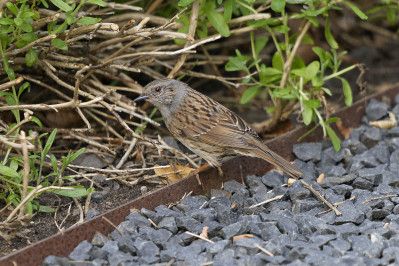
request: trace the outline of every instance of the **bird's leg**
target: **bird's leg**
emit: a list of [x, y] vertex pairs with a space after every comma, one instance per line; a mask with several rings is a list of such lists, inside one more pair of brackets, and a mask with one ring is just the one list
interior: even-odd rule
[[199, 174], [199, 172], [209, 167], [209, 165], [210, 164], [206, 163], [205, 164], [198, 168], [192, 171], [191, 173], [195, 175], [199, 185], [201, 186], [204, 191], [204, 189], [203, 182], [201, 180]]
[[220, 177], [223, 177], [223, 172], [221, 167], [219, 166], [217, 167], [218, 171]]

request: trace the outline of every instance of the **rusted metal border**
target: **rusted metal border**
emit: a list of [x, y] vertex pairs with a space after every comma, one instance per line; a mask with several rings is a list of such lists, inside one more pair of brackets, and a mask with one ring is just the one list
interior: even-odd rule
[[[91, 240], [96, 231], [106, 235], [115, 229], [102, 218], [105, 217], [113, 223], [117, 225], [122, 222], [129, 213], [131, 208], [142, 209], [140, 208], [154, 209], [157, 205], [173, 203], [181, 199], [185, 194], [193, 190], [193, 194], [202, 194], [212, 188], [220, 188], [223, 182], [234, 179], [240, 182], [246, 176], [251, 174], [260, 176], [271, 169], [271, 165], [260, 159], [245, 157], [237, 157], [223, 164], [223, 176], [220, 177], [217, 170], [212, 168], [206, 169], [200, 173], [200, 178], [203, 183], [204, 189], [199, 185], [195, 176], [191, 176], [185, 179], [168, 186], [147, 194], [121, 206], [74, 227], [70, 228], [63, 232], [37, 242], [31, 245], [6, 256], [0, 258], [0, 265], [39, 265], [43, 262], [44, 258], [50, 255], [63, 256], [68, 256], [77, 244], [84, 240]], [[369, 96], [349, 107], [344, 108], [333, 115], [341, 118], [344, 127], [354, 127], [359, 126], [367, 104], [372, 98], [381, 100], [382, 97], [388, 97], [392, 99], [399, 91], [399, 85], [379, 93]], [[299, 138], [310, 129], [302, 127], [267, 142], [268, 147], [281, 155], [287, 159], [293, 159], [292, 148]], [[320, 141], [321, 137], [321, 132], [320, 128], [302, 140], [303, 142]]]

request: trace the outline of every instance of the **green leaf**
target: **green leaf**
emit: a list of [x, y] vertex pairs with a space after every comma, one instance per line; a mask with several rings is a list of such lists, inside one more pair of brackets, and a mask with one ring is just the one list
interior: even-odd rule
[[320, 65], [318, 61], [313, 61], [313, 62], [309, 64], [306, 68], [306, 73], [305, 78], [308, 80], [310, 80], [316, 76], [319, 71], [320, 67]]
[[71, 13], [72, 12], [68, 12], [67, 14], [66, 12], [66, 21], [68, 25], [70, 25], [76, 22], [78, 19], [74, 17]]
[[78, 23], [80, 24], [87, 25], [93, 25], [97, 23], [102, 20], [100, 18], [86, 17], [81, 17], [83, 18], [79, 19]]
[[303, 116], [303, 121], [305, 125], [309, 125], [311, 123], [313, 115], [313, 110], [305, 105], [303, 107], [302, 118]]
[[340, 140], [336, 134], [330, 126], [326, 125], [325, 124], [325, 128], [330, 139], [333, 145], [335, 150], [338, 151], [339, 151], [341, 147]]
[[245, 104], [247, 103], [255, 97], [256, 97], [259, 91], [260, 85], [256, 85], [249, 88], [243, 93], [241, 98], [240, 100], [240, 104]]
[[5, 166], [1, 164], [0, 165], [0, 174], [7, 177], [15, 178], [19, 179], [20, 177], [18, 173], [13, 169], [9, 167]]
[[204, 21], [201, 23], [202, 25], [201, 29], [198, 28], [197, 31], [198, 36], [202, 39], [207, 37], [208, 35], [208, 27], [206, 22]]
[[31, 32], [27, 33], [26, 33], [22, 35], [22, 39], [27, 43], [30, 43], [38, 39], [37, 35], [35, 33]]
[[340, 78], [343, 86], [343, 91], [345, 98], [345, 104], [348, 106], [352, 105], [353, 100], [351, 87], [350, 86], [347, 80], [343, 78]]
[[325, 36], [327, 41], [331, 48], [337, 50], [339, 47], [337, 43], [332, 35], [332, 34], [330, 30], [329, 21], [327, 16], [326, 20], [325, 29]]
[[322, 79], [320, 77], [316, 76], [311, 79], [312, 85], [312, 86], [318, 88], [316, 87], [321, 87], [324, 83]]
[[306, 33], [301, 42], [301, 44], [307, 44], [314, 45], [314, 40], [307, 34]]
[[67, 180], [71, 182], [75, 182], [77, 181], [73, 178], [69, 176], [63, 176], [62, 178], [63, 180]]
[[292, 65], [292, 69], [298, 69], [306, 67], [306, 66], [304, 62], [300, 57], [296, 56], [295, 55]]
[[42, 124], [40, 120], [36, 117], [35, 116], [31, 116], [30, 121], [36, 123], [40, 128], [41, 130], [42, 128]]
[[206, 15], [208, 19], [211, 24], [222, 36], [226, 37], [230, 36], [230, 31], [228, 26], [224, 19], [223, 15], [214, 11], [215, 10], [207, 10], [206, 13]]
[[273, 11], [278, 12], [282, 12], [284, 10], [285, 6], [285, 0], [272, 0], [271, 7]]
[[306, 106], [310, 108], [315, 109], [319, 108], [321, 104], [320, 101], [321, 100], [315, 99], [311, 99], [309, 100], [305, 100], [303, 101], [305, 106]]
[[14, 25], [15, 23], [13, 19], [7, 18], [0, 18], [0, 25]]
[[57, 131], [57, 129], [55, 129], [51, 132], [50, 136], [49, 136], [44, 148], [43, 149], [41, 156], [42, 160], [44, 161], [44, 160], [50, 149], [54, 141]]
[[72, 10], [72, 7], [70, 6], [66, 3], [61, 0], [50, 0], [55, 6], [62, 10], [66, 12], [68, 12]]
[[95, 4], [102, 7], [106, 7], [106, 3], [104, 1], [100, 0], [88, 0], [87, 3]]
[[44, 0], [40, 0], [43, 5], [47, 8], [49, 7], [47, 2]]
[[273, 27], [272, 30], [276, 32], [284, 34], [289, 32], [290, 30], [291, 29], [287, 26], [283, 25], [278, 25], [280, 26]]
[[272, 64], [273, 68], [277, 69], [278, 70], [283, 71], [283, 68], [284, 64], [283, 59], [280, 53], [278, 51], [274, 53], [272, 60]]
[[340, 118], [336, 117], [332, 117], [330, 118], [324, 122], [326, 123], [324, 124], [328, 124], [336, 122], [340, 120]]
[[69, 161], [69, 163], [71, 163], [79, 156], [84, 153], [84, 152], [86, 148], [84, 147], [80, 149], [74, 153], [71, 157]]
[[23, 15], [22, 13], [20, 17], [23, 18], [33, 17], [35, 14], [34, 12], [28, 11], [26, 12], [23, 13]]
[[17, 42], [16, 40], [16, 46], [19, 48], [21, 48], [25, 46], [26, 44], [27, 46], [27, 42], [25, 40], [21, 39], [20, 38]]
[[243, 56], [236, 48], [236, 53], [239, 55], [236, 57], [229, 57], [229, 61], [226, 63], [225, 68], [226, 71], [237, 71], [241, 70], [247, 72], [245, 73], [249, 74], [249, 71], [246, 65], [247, 63], [251, 58], [250, 56]]
[[260, 37], [255, 40], [255, 51], [256, 57], [258, 57], [260, 53], [267, 43], [269, 39], [267, 38], [269, 37]]
[[29, 48], [28, 52], [26, 53], [25, 60], [26, 64], [28, 67], [32, 67], [37, 62], [38, 58], [38, 56], [36, 52], [33, 48]]
[[330, 89], [323, 87], [321, 88], [327, 95], [332, 96], [332, 93]]
[[354, 11], [355, 14], [360, 18], [364, 20], [367, 20], [368, 19], [367, 15], [366, 15], [356, 6], [350, 2], [344, 1], [342, 2], [345, 4]]
[[[56, 209], [48, 206], [40, 205], [39, 206], [39, 207], [37, 211], [40, 212], [49, 213], [53, 213], [57, 210]], [[37, 209], [36, 207], [35, 209]]]
[[18, 160], [11, 160], [10, 165], [9, 167], [14, 170], [17, 171], [19, 167], [18, 162]]
[[26, 202], [25, 209], [25, 213], [29, 214], [33, 214], [33, 209], [31, 200], [30, 200]]
[[231, 19], [233, 11], [233, 7], [235, 3], [235, 0], [227, 0], [224, 5], [224, 18], [225, 22], [229, 22]]
[[30, 84], [29, 82], [25, 82], [19, 87], [18, 92], [18, 98], [20, 97], [23, 92], [24, 92], [27, 88], [29, 92], [30, 88]]
[[178, 4], [178, 6], [185, 7], [189, 5], [196, 0], [180, 0]]
[[[182, 33], [186, 33], [187, 34], [189, 30], [190, 21], [187, 15], [183, 14], [182, 14], [178, 20], [178, 22], [182, 24], [182, 25], [178, 30], [178, 32]], [[184, 45], [186, 42], [187, 41], [183, 39], [179, 39], [175, 38], [174, 40], [175, 44], [180, 45]]]
[[282, 75], [282, 71], [278, 70], [274, 68], [267, 68], [263, 63], [261, 66], [261, 71], [259, 75], [259, 82], [263, 85], [267, 85], [274, 82], [275, 81], [280, 80]]
[[18, 17], [14, 19], [14, 23], [18, 26], [21, 26], [23, 22], [22, 18], [18, 18]]
[[50, 154], [50, 158], [52, 165], [52, 166], [54, 173], [57, 173], [58, 171], [58, 165], [56, 157], [52, 154]]
[[65, 196], [70, 197], [82, 197], [87, 195], [91, 193], [94, 189], [95, 188], [90, 188], [86, 190], [83, 186], [71, 186], [67, 188], [73, 188], [73, 190], [58, 189], [50, 190], [52, 192], [56, 194]]
[[68, 50], [68, 46], [67, 45], [63, 40], [56, 38], [54, 39], [52, 39], [51, 42], [55, 47], [61, 50]]
[[18, 13], [18, 9], [16, 5], [9, 1], [7, 3], [6, 1], [6, 6], [16, 17]]
[[327, 52], [323, 49], [321, 47], [315, 46], [313, 47], [312, 48], [313, 52], [319, 57], [322, 64], [324, 63], [322, 62], [328, 58], [326, 55]]

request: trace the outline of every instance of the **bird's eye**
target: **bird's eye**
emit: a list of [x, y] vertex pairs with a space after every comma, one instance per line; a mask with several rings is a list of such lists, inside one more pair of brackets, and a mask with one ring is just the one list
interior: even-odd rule
[[156, 93], [160, 93], [162, 89], [160, 88], [162, 87], [156, 87], [155, 90]]

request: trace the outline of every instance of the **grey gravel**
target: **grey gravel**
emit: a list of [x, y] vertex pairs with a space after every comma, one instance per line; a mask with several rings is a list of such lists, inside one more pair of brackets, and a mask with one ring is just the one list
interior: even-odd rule
[[[164, 265], [173, 260], [173, 265], [199, 265], [203, 264], [224, 265], [399, 265], [399, 196], [392, 196], [399, 194], [399, 127], [386, 130], [369, 127], [367, 122], [386, 118], [389, 111], [399, 112], [399, 94], [395, 99], [397, 104], [393, 110], [385, 104], [374, 100], [367, 106], [363, 124], [351, 132], [350, 137], [342, 142], [342, 149], [336, 152], [329, 142], [295, 144], [293, 151], [297, 157], [295, 164], [304, 171], [304, 179], [331, 203], [338, 203], [342, 216], [338, 216], [333, 212], [324, 212], [329, 209], [298, 181], [288, 187], [284, 185], [288, 179], [277, 171], [271, 171], [262, 177], [248, 176], [244, 178], [245, 184], [234, 181], [225, 182], [223, 188], [208, 191], [207, 196], [187, 196], [174, 207], [159, 206], [152, 210], [144, 209], [130, 213], [118, 227], [122, 234], [115, 230], [107, 236], [96, 233], [91, 242], [82, 241], [67, 258], [48, 256], [42, 265], [76, 265], [73, 261], [80, 261], [79, 265]], [[210, 242], [204, 241], [185, 232], [200, 234], [206, 226]], [[284, 198], [254, 208], [250, 206], [280, 195]], [[314, 180], [322, 173], [326, 174], [321, 184]], [[273, 258], [260, 250], [259, 246], [274, 254]], [[95, 181], [107, 185], [100, 174]], [[82, 160], [95, 159], [93, 156]], [[155, 222], [156, 228], [149, 220]]]

